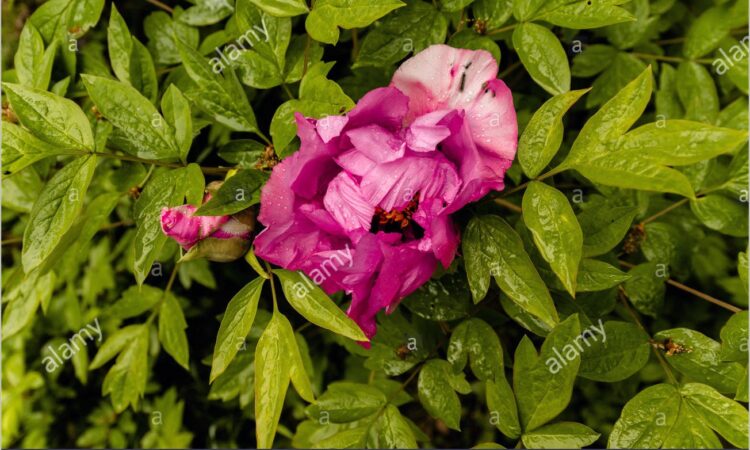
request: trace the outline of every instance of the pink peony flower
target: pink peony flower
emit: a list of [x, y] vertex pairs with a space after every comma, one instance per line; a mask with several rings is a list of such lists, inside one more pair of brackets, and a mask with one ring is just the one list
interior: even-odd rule
[[348, 313], [370, 338], [376, 332], [375, 315], [383, 309], [390, 313], [401, 300], [429, 280], [438, 263], [448, 268], [456, 254], [460, 238], [450, 214], [491, 191], [504, 189], [503, 178], [515, 155], [517, 143], [517, 123], [510, 90], [497, 76], [498, 64], [488, 52], [456, 49], [437, 44], [412, 57], [399, 68], [388, 87], [376, 89], [366, 94], [348, 114], [316, 120], [295, 115], [302, 148], [276, 166], [262, 193], [259, 221], [267, 227], [254, 240], [256, 255], [290, 270], [301, 270], [328, 293], [342, 290], [353, 295]]
[[[232, 261], [242, 256], [249, 247], [249, 239], [253, 228], [232, 216], [193, 216], [197, 208], [192, 205], [182, 205], [171, 208], [163, 208], [161, 214], [161, 226], [164, 234], [174, 239], [184, 250], [188, 251], [184, 259], [192, 259], [200, 257], [205, 257], [210, 260], [220, 262]], [[210, 193], [204, 197], [204, 203], [210, 199]]]

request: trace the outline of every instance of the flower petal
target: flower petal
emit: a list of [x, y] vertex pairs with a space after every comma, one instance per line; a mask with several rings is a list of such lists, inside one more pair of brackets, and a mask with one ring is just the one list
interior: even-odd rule
[[172, 208], [162, 208], [160, 219], [163, 233], [172, 238], [180, 244], [186, 250], [193, 246], [196, 242], [209, 236], [230, 219], [230, 216], [192, 216], [197, 208], [192, 205], [184, 205]]
[[367, 202], [357, 182], [352, 176], [345, 172], [341, 172], [328, 184], [328, 189], [323, 200], [325, 207], [342, 227], [345, 231], [360, 230], [369, 230], [374, 213], [375, 207]]

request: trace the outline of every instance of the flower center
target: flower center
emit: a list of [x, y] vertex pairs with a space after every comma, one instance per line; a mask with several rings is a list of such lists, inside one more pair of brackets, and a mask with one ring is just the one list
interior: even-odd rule
[[370, 233], [376, 233], [380, 231], [390, 233], [395, 232], [401, 234], [404, 241], [419, 239], [423, 238], [424, 232], [422, 227], [411, 219], [419, 204], [419, 193], [417, 193], [402, 210], [394, 209], [387, 211], [377, 206], [374, 215], [372, 219]]

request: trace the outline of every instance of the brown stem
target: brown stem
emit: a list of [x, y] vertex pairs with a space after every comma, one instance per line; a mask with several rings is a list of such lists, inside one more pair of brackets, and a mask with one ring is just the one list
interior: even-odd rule
[[669, 206], [647, 218], [642, 221], [640, 225], [644, 225], [653, 221], [658, 218], [683, 205], [690, 200], [686, 198], [684, 198], [679, 201]]
[[694, 59], [692, 60], [680, 57], [665, 56], [661, 55], [651, 54], [636, 52], [632, 52], [631, 55], [637, 57], [641, 59], [650, 59], [658, 61], [672, 62], [676, 62], [678, 63], [682, 62], [691, 61], [703, 64], [711, 64], [713, 60], [707, 59]]
[[[717, 305], [734, 313], [742, 311], [742, 309], [723, 301], [717, 299], [709, 295], [669, 278], [666, 281], [667, 284], [709, 302]], [[633, 268], [635, 265], [626, 261], [618, 260], [619, 264], [627, 268]]]
[[[619, 297], [624, 307], [638, 327], [651, 338], [650, 334], [642, 324], [637, 314], [630, 306], [627, 300], [627, 297], [624, 290], [621, 286], [619, 289], [621, 295]], [[667, 376], [673, 384], [678, 384], [676, 378], [667, 362], [657, 348], [651, 346], [652, 349]]]
[[506, 77], [514, 71], [521, 66], [521, 61], [517, 61], [511, 65], [505, 70], [498, 75], [498, 78], [502, 79]]
[[[168, 163], [159, 161], [149, 160], [128, 155], [123, 155], [111, 153], [97, 153], [95, 155], [100, 157], [116, 159], [133, 162], [138, 162], [146, 164], [152, 164], [157, 166], [177, 168], [185, 167], [181, 164], [175, 163]], [[217, 175], [222, 175], [232, 170], [232, 168], [216, 167], [207, 167], [201, 166], [200, 169], [204, 174]]]
[[522, 213], [522, 208], [515, 204], [509, 201], [505, 200], [501, 198], [497, 198], [493, 200], [495, 201], [494, 202], [501, 206], [518, 213]]
[[172, 15], [174, 11], [173, 8], [172, 8], [158, 0], [146, 0], [147, 2], [152, 4], [166, 11]]
[[517, 27], [518, 23], [517, 23], [510, 25], [492, 30], [488, 31], [485, 35], [491, 35], [500, 34], [507, 31], [511, 30]]

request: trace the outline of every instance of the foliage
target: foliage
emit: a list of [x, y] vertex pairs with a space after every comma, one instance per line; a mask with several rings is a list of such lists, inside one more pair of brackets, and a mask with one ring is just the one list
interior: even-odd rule
[[[747, 2], [743, 0], [313, 0], [185, 0], [169, 6], [158, 1], [32, 0], [3, 2], [3, 206], [2, 445], [20, 447], [370, 447], [481, 447], [574, 448], [746, 447], [748, 443], [748, 303]], [[302, 274], [264, 265], [250, 250], [243, 260], [220, 264], [187, 256], [162, 233], [158, 219], [162, 208], [188, 203], [199, 206], [209, 182], [229, 178], [197, 214], [219, 215], [258, 210], [259, 193], [275, 163], [298, 150], [294, 112], [317, 118], [346, 112], [368, 90], [387, 84], [399, 62], [435, 43], [488, 51], [500, 62], [501, 76], [514, 92], [520, 131], [517, 158], [506, 177], [506, 188], [455, 214], [462, 236], [460, 258], [403, 301], [395, 313], [380, 315], [378, 333], [365, 349], [363, 332], [344, 314], [348, 300], [342, 293], [330, 297]]]

